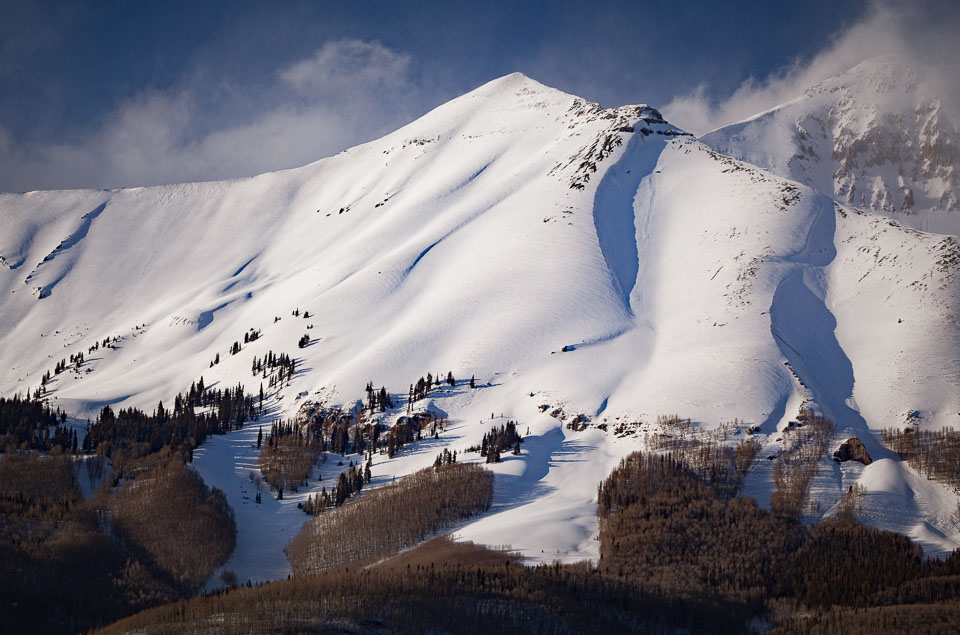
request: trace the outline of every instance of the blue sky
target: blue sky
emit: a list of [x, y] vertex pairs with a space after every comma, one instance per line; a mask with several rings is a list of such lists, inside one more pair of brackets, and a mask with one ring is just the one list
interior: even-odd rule
[[869, 56], [885, 52], [947, 61], [954, 72], [957, 13], [950, 1], [897, 4], [862, 1], [750, 2], [306, 2], [55, 2], [0, 1], [0, 191], [69, 187], [113, 187], [240, 176], [302, 164], [380, 135], [493, 78], [518, 70], [544, 83], [607, 105], [649, 103], [663, 109], [674, 122], [695, 132], [748, 115]]

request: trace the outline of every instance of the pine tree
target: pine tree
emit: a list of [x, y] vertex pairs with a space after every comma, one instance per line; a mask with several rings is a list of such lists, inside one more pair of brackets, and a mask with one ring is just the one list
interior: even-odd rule
[[469, 386], [472, 390], [473, 389], [476, 387], [475, 384], [475, 376], [471, 376], [470, 383], [469, 381]]
[[339, 476], [335, 492], [335, 504], [339, 506], [348, 499], [349, 496], [350, 482], [345, 472], [341, 472]]

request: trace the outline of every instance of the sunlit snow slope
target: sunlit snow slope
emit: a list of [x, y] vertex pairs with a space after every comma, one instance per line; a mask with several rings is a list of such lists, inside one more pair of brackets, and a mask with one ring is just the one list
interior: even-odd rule
[[[907, 229], [873, 214], [837, 206], [828, 196], [717, 152], [662, 120], [656, 110], [642, 105], [606, 110], [516, 74], [493, 81], [386, 137], [298, 169], [231, 181], [109, 191], [38, 192], [0, 196], [0, 395], [35, 388], [56, 362], [113, 335], [121, 341], [88, 356], [80, 371], [60, 374], [49, 384], [51, 401], [78, 416], [92, 416], [105, 404], [151, 408], [199, 379], [257, 389], [250, 362], [270, 349], [297, 356], [300, 370], [290, 387], [271, 397], [278, 416], [292, 416], [305, 399], [350, 405], [369, 381], [405, 398], [409, 385], [428, 372], [478, 378], [476, 391], [461, 383], [417, 406], [449, 414], [450, 426], [443, 436], [374, 463], [375, 484], [430, 464], [443, 447], [463, 451], [502, 417], [516, 419], [527, 436], [522, 455], [499, 463], [494, 510], [457, 530], [459, 535], [491, 544], [510, 544], [534, 560], [596, 557], [595, 487], [623, 455], [638, 448], [657, 415], [676, 413], [708, 428], [736, 418], [758, 427], [767, 452], [804, 402], [835, 418], [841, 431], [863, 437], [873, 455], [890, 457], [871, 432], [912, 419], [932, 429], [960, 423], [957, 242]], [[255, 509], [248, 505], [249, 429], [236, 441], [217, 439], [197, 452], [195, 463], [207, 482], [224, 489], [239, 515], [241, 546], [230, 565], [243, 580], [284, 575], [283, 544], [306, 518], [292, 507], [309, 491]], [[927, 481], [894, 494], [913, 505], [891, 517], [888, 498], [866, 501], [874, 523], [912, 533], [937, 551], [959, 541], [956, 523], [943, 511], [957, 496]], [[829, 510], [860, 471], [826, 461], [815, 494]], [[769, 499], [769, 470], [759, 470], [749, 489], [762, 502]], [[233, 356], [228, 348], [253, 327], [263, 336]], [[578, 432], [564, 425], [581, 414], [590, 426]], [[891, 457], [893, 473], [904, 482], [907, 470]], [[296, 341], [306, 333], [312, 344], [299, 350]]]

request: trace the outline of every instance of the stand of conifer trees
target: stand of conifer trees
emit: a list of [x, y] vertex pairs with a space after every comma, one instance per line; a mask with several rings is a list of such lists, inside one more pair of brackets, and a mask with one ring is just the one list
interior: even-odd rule
[[106, 405], [91, 426], [83, 443], [83, 452], [89, 453], [95, 452], [112, 459], [119, 449], [124, 457], [141, 457], [167, 447], [187, 453], [201, 444], [209, 434], [223, 434], [241, 427], [246, 420], [254, 418], [258, 413], [253, 396], [247, 395], [242, 385], [224, 390], [204, 388], [202, 377], [198, 383], [193, 384], [186, 395], [179, 394], [175, 397], [173, 409], [167, 409], [161, 401], [151, 415], [132, 407], [115, 412]]
[[0, 398], [0, 452], [19, 450], [38, 450], [48, 452], [58, 447], [58, 452], [67, 452], [75, 449], [74, 444], [75, 434], [62, 425], [66, 420], [66, 414], [58, 409], [54, 411], [42, 400], [16, 395], [11, 398]]

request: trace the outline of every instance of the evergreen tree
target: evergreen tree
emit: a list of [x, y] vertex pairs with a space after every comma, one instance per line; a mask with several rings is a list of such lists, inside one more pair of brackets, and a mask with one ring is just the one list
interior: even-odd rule
[[346, 501], [350, 493], [350, 482], [347, 476], [346, 472], [341, 472], [339, 476], [335, 492], [335, 504], [339, 506]]

